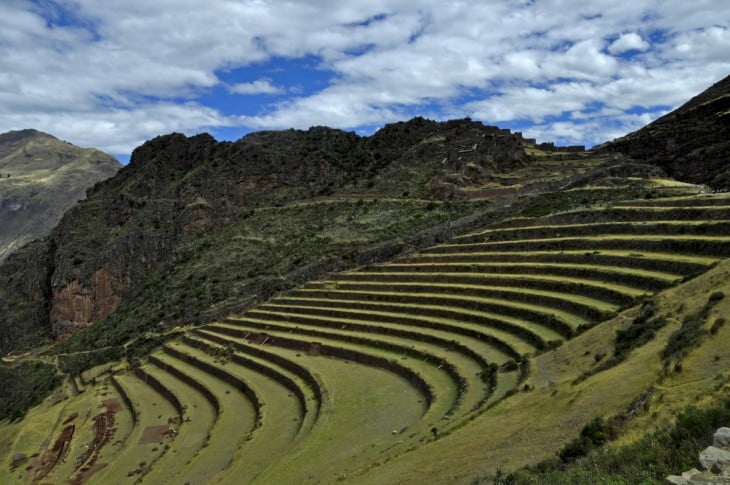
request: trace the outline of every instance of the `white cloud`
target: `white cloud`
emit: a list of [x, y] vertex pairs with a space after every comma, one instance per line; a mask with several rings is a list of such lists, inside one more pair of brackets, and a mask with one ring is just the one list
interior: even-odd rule
[[281, 94], [284, 90], [280, 87], [273, 85], [269, 79], [262, 78], [248, 83], [240, 83], [232, 85], [227, 89], [232, 93], [244, 95], [267, 94]]
[[643, 51], [647, 50], [650, 46], [640, 35], [634, 32], [623, 34], [608, 46], [608, 51], [613, 54], [620, 54], [632, 50]]
[[[434, 0], [376, 0], [343, 2], [332, 0], [291, 0], [287, 2], [223, 0], [126, 0], [122, 2], [99, 2], [95, 0], [60, 0], [53, 2], [6, 0], [0, 6], [0, 131], [29, 127], [39, 128], [74, 142], [124, 154], [143, 140], [169, 131], [194, 132], [218, 127], [283, 128], [326, 124], [343, 128], [376, 125], [424, 113], [435, 117], [470, 115], [490, 123], [530, 120], [541, 134], [595, 142], [635, 128], [639, 122], [659, 114], [658, 106], [676, 106], [730, 72], [730, 60], [726, 53], [730, 40], [730, 7], [715, 0], [664, 2], [657, 0], [571, 2], [566, 0], [467, 2], [438, 2]], [[268, 61], [276, 58], [280, 67], [286, 60], [305, 57], [331, 75], [323, 86], [308, 85], [306, 79], [283, 79], [265, 71]], [[213, 91], [234, 94], [276, 94], [289, 96], [242, 116], [216, 105], [204, 106]], [[246, 67], [247, 80], [227, 79], [224, 74]], [[628, 111], [637, 106], [646, 107], [639, 118]], [[637, 53], [627, 58], [620, 55], [631, 50]]]

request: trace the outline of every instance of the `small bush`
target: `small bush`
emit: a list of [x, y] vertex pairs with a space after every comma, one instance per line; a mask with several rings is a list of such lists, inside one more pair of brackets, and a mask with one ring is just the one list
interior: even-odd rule
[[686, 355], [689, 350], [699, 344], [702, 338], [707, 332], [702, 329], [705, 321], [700, 315], [694, 314], [685, 317], [680, 328], [672, 334], [668, 340], [666, 347], [662, 350], [662, 356], [665, 360], [674, 358], [679, 360]]
[[717, 318], [714, 322], [710, 330], [710, 333], [714, 336], [725, 323], [725, 318], [720, 317], [722, 318]]
[[724, 297], [724, 293], [720, 291], [715, 291], [709, 296], [708, 301], [709, 302], [717, 302], [723, 299]]

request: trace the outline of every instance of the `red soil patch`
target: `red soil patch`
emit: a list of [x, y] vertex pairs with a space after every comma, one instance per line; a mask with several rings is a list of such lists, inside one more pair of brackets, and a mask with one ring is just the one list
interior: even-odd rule
[[170, 432], [169, 425], [160, 425], [156, 426], [150, 426], [146, 427], [138, 443], [141, 444], [146, 444], [157, 443], [163, 440], [164, 436], [169, 436]]
[[75, 469], [79, 471], [70, 482], [73, 485], [79, 485], [83, 483], [105, 465], [96, 463], [104, 446], [111, 441], [116, 430], [115, 423], [115, 415], [121, 408], [121, 404], [118, 399], [108, 399], [101, 402], [106, 411], [99, 414], [93, 418], [94, 437], [84, 453], [75, 460]]
[[102, 402], [102, 404], [107, 410], [112, 412], [115, 413], [119, 412], [122, 408], [121, 403], [119, 399], [113, 398], [115, 399], [107, 399]]
[[75, 429], [75, 425], [67, 425], [61, 432], [51, 449], [45, 451], [35, 463], [33, 466], [34, 470], [32, 482], [37, 483], [47, 476], [53, 469], [65, 456], [68, 452], [69, 446], [74, 434]]

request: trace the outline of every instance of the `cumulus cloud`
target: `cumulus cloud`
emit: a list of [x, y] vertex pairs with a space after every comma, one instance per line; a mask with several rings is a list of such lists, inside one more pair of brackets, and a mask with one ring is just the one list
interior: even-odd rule
[[649, 43], [644, 40], [639, 34], [633, 32], [629, 33], [623, 34], [608, 46], [608, 51], [613, 54], [620, 54], [631, 50], [644, 51], [649, 48]]
[[[39, 128], [78, 144], [96, 146], [115, 153], [128, 153], [143, 140], [169, 131], [195, 132], [230, 127], [241, 129], [305, 127], [324, 124], [349, 129], [378, 125], [420, 114], [438, 118], [469, 115], [488, 123], [521, 121], [545, 139], [555, 137], [589, 145], [625, 133], [687, 99], [729, 73], [730, 8], [711, 0], [691, 2], [661, 2], [657, 0], [569, 2], [563, 0], [471, 2], [438, 2], [434, 0], [377, 0], [342, 2], [331, 0], [291, 0], [287, 2], [220, 0], [129, 0], [103, 3], [95, 0], [58, 0], [51, 2], [6, 0], [0, 6], [0, 131], [29, 127]], [[294, 78], [286, 78], [288, 63], [307, 60]], [[247, 100], [246, 112], [235, 112], [236, 98]]]

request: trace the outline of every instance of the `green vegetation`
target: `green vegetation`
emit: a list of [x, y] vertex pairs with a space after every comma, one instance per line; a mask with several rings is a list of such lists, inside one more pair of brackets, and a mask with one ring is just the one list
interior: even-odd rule
[[40, 362], [21, 363], [12, 367], [0, 366], [0, 406], [0, 420], [7, 419], [13, 420], [22, 419], [28, 409], [38, 404], [49, 395], [51, 391], [61, 383], [61, 379], [53, 366]]
[[[632, 244], [619, 250], [611, 245], [617, 238], [613, 209], [595, 209], [536, 219], [511, 219], [387, 263], [372, 264], [312, 281], [259, 304], [248, 302], [253, 308], [229, 318], [182, 332], [160, 320], [126, 344], [84, 350], [82, 336], [108, 343], [137, 331], [132, 327], [85, 332], [43, 355], [76, 378], [78, 391], [94, 393], [102, 379], [83, 380], [84, 370], [107, 360], [130, 359], [132, 368], [125, 373], [111, 371], [137, 423], [116, 449], [106, 449], [112, 466], [94, 473], [102, 481], [123, 473], [157, 479], [167, 476], [194, 481], [295, 477], [366, 477], [373, 468], [424, 455], [419, 451], [424, 443], [445, 443], [477, 423], [494, 422], [506, 406], [539, 395], [570, 408], [580, 395], [649, 351], [676, 369], [711, 333], [722, 339], [725, 331], [720, 311], [726, 303], [724, 287], [711, 290], [690, 310], [675, 309], [676, 321], [663, 308], [661, 291], [717, 261], [700, 246], [680, 246], [676, 242], [690, 240], [694, 229], [723, 223], [677, 220], [670, 225], [660, 218], [642, 225], [640, 237], [625, 238]], [[365, 246], [391, 234], [377, 231], [383, 221], [369, 225], [378, 214], [368, 202], [355, 200], [255, 210], [240, 225], [232, 224], [220, 236], [203, 236], [195, 245], [201, 255], [182, 258], [163, 281], [186, 292], [190, 282], [212, 289], [228, 280], [233, 287], [236, 273], [214, 263], [223, 253], [211, 252], [219, 243], [233, 249], [267, 241], [270, 253], [289, 251], [286, 258], [303, 255], [304, 261], [277, 261], [263, 250], [252, 257], [269, 259], [271, 267], [247, 271], [285, 272], [313, 260], [322, 264], [323, 248]], [[585, 424], [579, 436], [563, 444], [556, 457], [533, 469], [499, 476], [498, 480], [553, 480], [553, 473], [582, 479], [605, 476], [579, 467], [624, 434], [628, 414], [617, 418], [597, 418]], [[572, 231], [590, 247], [586, 250], [544, 249], [533, 254], [521, 247], [538, 233], [548, 245]], [[577, 351], [575, 341], [595, 339], [603, 323], [628, 308], [634, 314], [605, 338], [605, 345]], [[405, 206], [420, 207], [427, 203], [378, 201], [379, 205], [412, 231]], [[666, 460], [666, 469], [680, 462], [661, 449], [669, 444], [660, 440], [650, 459]], [[156, 309], [187, 308], [183, 300], [173, 305], [159, 298], [146, 303]], [[142, 446], [135, 445], [153, 428], [169, 433]], [[185, 271], [203, 271], [208, 262], [214, 268], [207, 277], [188, 278]], [[298, 234], [291, 244], [274, 245], [282, 233]], [[555, 357], [567, 367], [548, 371], [543, 366]], [[425, 213], [449, 217], [444, 203]], [[304, 214], [306, 219], [326, 218], [316, 227], [296, 220]], [[349, 256], [350, 262], [326, 260], [331, 266], [356, 264], [359, 256]], [[48, 476], [56, 478], [74, 472], [64, 465]], [[263, 225], [265, 212], [282, 216], [268, 226]], [[573, 224], [590, 211], [595, 223]], [[362, 420], [363, 426], [381, 423], [373, 432], [352, 425]], [[326, 232], [330, 245], [306, 244], [309, 238], [321, 242]], [[279, 279], [283, 291], [292, 280], [291, 275]], [[633, 217], [653, 206], [631, 208]], [[409, 404], [396, 414], [404, 394]], [[303, 273], [308, 278], [321, 270], [312, 268]], [[78, 398], [67, 405], [83, 410]], [[727, 253], [721, 244], [715, 259]], [[712, 241], [724, 241], [726, 236], [714, 235]], [[647, 249], [647, 241], [656, 241], [657, 247]], [[512, 251], [500, 250], [509, 241]], [[725, 207], [716, 204], [708, 213]]]
[[[730, 308], [730, 197], [686, 195], [698, 188], [662, 179], [659, 170], [617, 156], [526, 151], [520, 139], [468, 120], [440, 123], [419, 119], [386, 127], [371, 138], [324, 128], [252, 134], [235, 143], [218, 143], [208, 135], [159, 137], [142, 146], [119, 176], [90, 190], [90, 197], [71, 211], [53, 237], [16, 252], [0, 269], [0, 346], [17, 351], [3, 358], [7, 372], [29, 372], [33, 395], [7, 401], [8, 417], [28, 417], [0, 422], [0, 481], [75, 481], [272, 482], [432, 483], [495, 479], [499, 483], [652, 482], [683, 469], [710, 429], [729, 417], [730, 329], [723, 323]], [[18, 353], [47, 339], [45, 347]], [[62, 387], [57, 370], [68, 375]]]
[[525, 470], [521, 470], [508, 475], [501, 474], [494, 482], [502, 484], [547, 484], [630, 483], [663, 484], [666, 476], [695, 467], [698, 453], [712, 443], [712, 436], [717, 428], [726, 425], [730, 420], [730, 400], [723, 405], [701, 409], [693, 407], [685, 409], [677, 418], [676, 422], [650, 434], [632, 445], [607, 448], [601, 446], [609, 441], [615, 431], [601, 418], [596, 418], [583, 429], [580, 438], [567, 445], [560, 453], [561, 463], [548, 461]]
[[[712, 332], [704, 328], [706, 323], [707, 318], [711, 309], [723, 299], [724, 295], [722, 292], [716, 291], [711, 294], [703, 308], [697, 313], [688, 315], [683, 319], [681, 327], [671, 335], [668, 342], [661, 355], [667, 364], [674, 362], [675, 370], [681, 370], [681, 360], [692, 348], [697, 346], [703, 338]], [[715, 334], [719, 327], [715, 327]]]
[[[182, 323], [199, 323], [232, 311], [243, 310], [288, 288], [293, 284], [324, 272], [355, 265], [362, 258], [378, 258], [380, 253], [391, 254], [401, 250], [404, 237], [471, 213], [482, 211], [488, 205], [481, 202], [454, 204], [438, 204], [431, 210], [425, 212], [425, 207], [434, 202], [421, 201], [371, 201], [367, 203], [333, 201], [284, 207], [259, 209], [239, 223], [231, 224], [218, 234], [200, 237], [179, 246], [173, 254], [176, 265], [164, 265], [151, 274], [138, 296], [125, 301], [107, 320], [79, 333], [58, 348], [57, 352], [77, 352], [100, 346], [118, 346], [146, 332], [165, 332], [170, 326]], [[411, 214], [424, 211], [423, 217], [413, 218]]]

